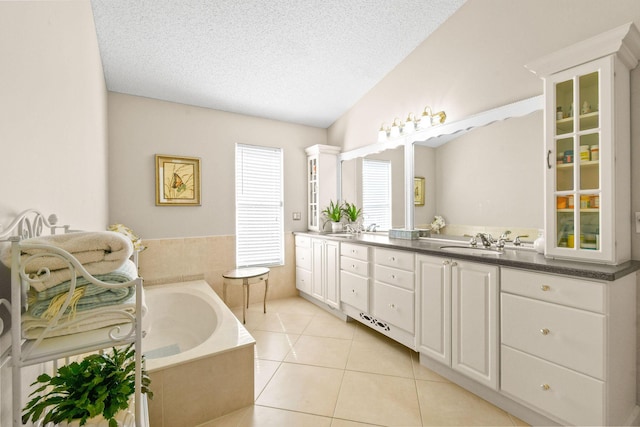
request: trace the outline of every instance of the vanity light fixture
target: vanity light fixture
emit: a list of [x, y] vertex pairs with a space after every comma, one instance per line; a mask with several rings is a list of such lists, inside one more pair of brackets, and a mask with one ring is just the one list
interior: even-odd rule
[[446, 113], [443, 111], [433, 113], [430, 107], [426, 105], [420, 117], [416, 117], [414, 113], [409, 113], [405, 122], [397, 117], [394, 120], [391, 126], [384, 123], [382, 123], [378, 133], [378, 142], [383, 142], [387, 140], [396, 138], [402, 135], [406, 135], [412, 133], [417, 130], [421, 130], [436, 125], [444, 123], [446, 119]]

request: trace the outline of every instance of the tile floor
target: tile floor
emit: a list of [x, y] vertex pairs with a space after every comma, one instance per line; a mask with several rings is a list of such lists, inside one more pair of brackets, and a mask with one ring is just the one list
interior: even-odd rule
[[[203, 424], [199, 427], [325, 426], [330, 427], [462, 425], [521, 426], [527, 424], [443, 378], [418, 363], [418, 354], [357, 322], [344, 322], [303, 299], [298, 297], [269, 301], [267, 307], [268, 314], [263, 314], [261, 304], [251, 305], [248, 311], [246, 326], [257, 342], [255, 350], [255, 404]], [[243, 311], [239, 308], [233, 311], [240, 319]]]

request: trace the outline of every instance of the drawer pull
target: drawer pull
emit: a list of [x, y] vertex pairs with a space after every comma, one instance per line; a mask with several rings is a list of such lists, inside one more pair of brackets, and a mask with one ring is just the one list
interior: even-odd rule
[[540, 330], [541, 334], [544, 335], [548, 335], [550, 332], [550, 330], [546, 328], [544, 328]]
[[391, 276], [392, 279], [395, 279], [396, 277], [393, 273]]
[[445, 266], [450, 264], [450, 261], [446, 260], [442, 262], [443, 266], [444, 264]]
[[454, 267], [458, 265], [457, 262], [453, 261], [451, 263], [452, 268], [453, 267]]
[[396, 260], [394, 256], [393, 256], [388, 259], [391, 261], [395, 261]]
[[389, 303], [389, 307], [392, 309], [395, 309], [395, 304], [391, 303], [390, 305]]
[[550, 386], [549, 385], [545, 383], [540, 386], [543, 391], [546, 391], [550, 389]]
[[542, 285], [541, 288], [542, 291], [546, 291], [545, 292], [550, 290], [550, 286], [546, 285]]
[[352, 268], [355, 269], [356, 269], [356, 268], [355, 264], [352, 264]]
[[356, 294], [356, 293], [355, 289], [352, 289], [352, 293], [355, 294]]

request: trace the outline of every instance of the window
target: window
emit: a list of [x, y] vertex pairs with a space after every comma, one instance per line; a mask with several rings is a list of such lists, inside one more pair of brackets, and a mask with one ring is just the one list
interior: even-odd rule
[[364, 213], [364, 227], [368, 226], [375, 223], [379, 229], [387, 230], [391, 228], [391, 163], [387, 161], [363, 159], [362, 178], [363, 185], [362, 186], [362, 209]]
[[236, 263], [237, 267], [264, 265], [284, 265], [283, 220], [283, 186], [282, 179], [283, 161], [282, 150], [278, 148], [255, 146], [236, 144]]

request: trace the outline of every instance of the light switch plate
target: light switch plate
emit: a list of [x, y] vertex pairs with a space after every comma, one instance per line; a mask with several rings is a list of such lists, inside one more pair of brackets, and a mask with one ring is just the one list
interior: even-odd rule
[[640, 212], [635, 212], [635, 227], [636, 233], [640, 233]]
[[293, 220], [301, 220], [301, 212], [293, 212]]

